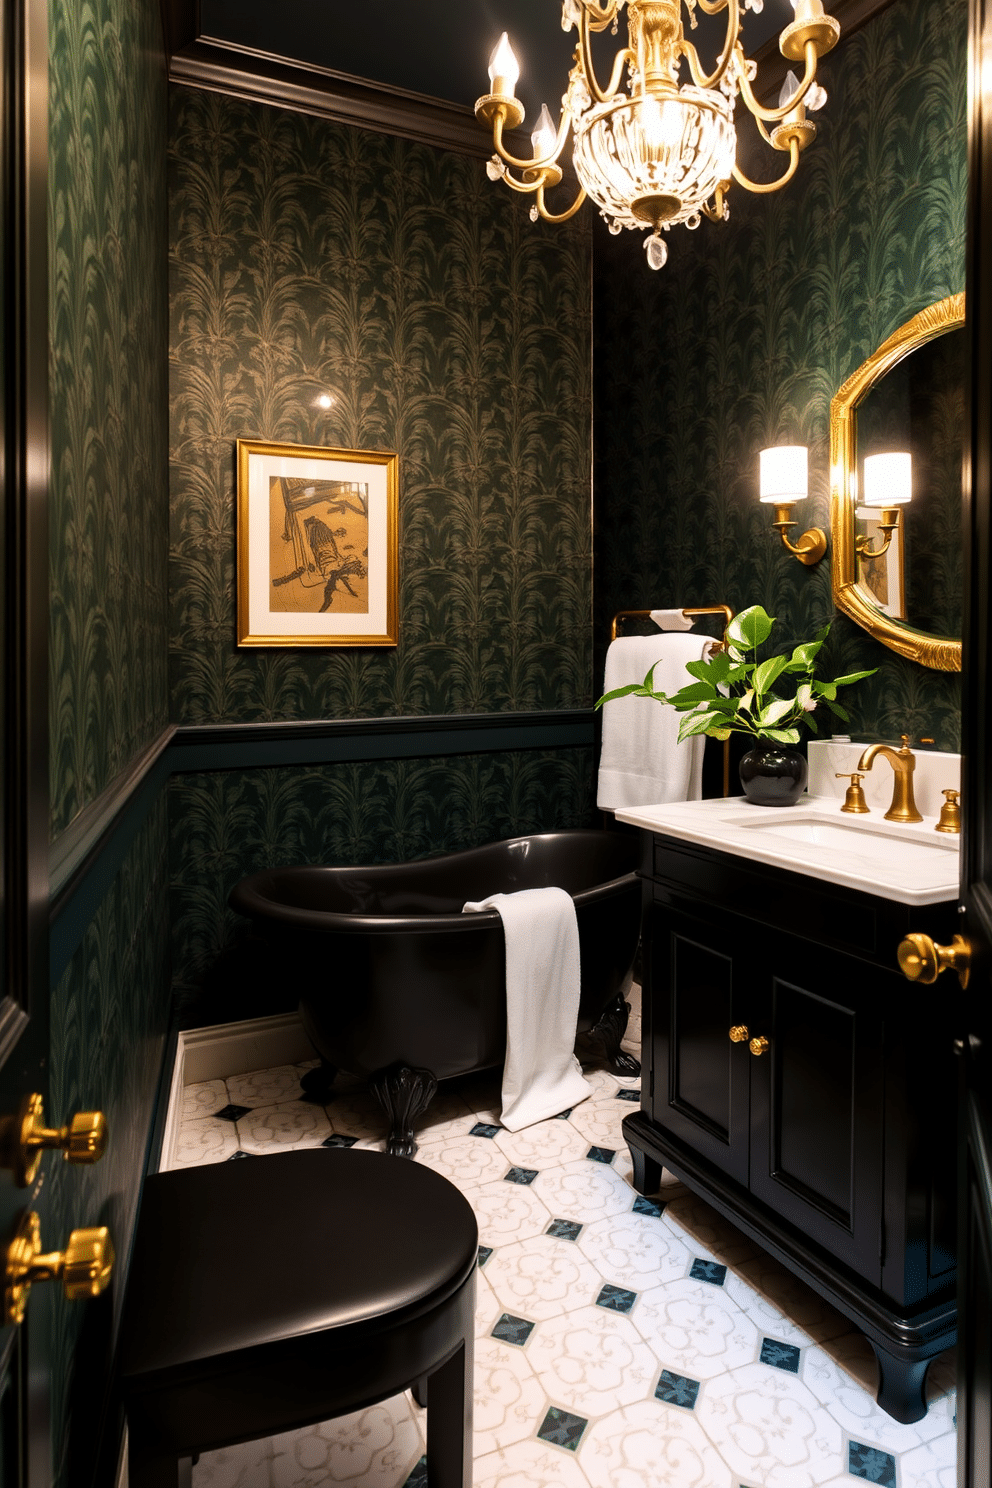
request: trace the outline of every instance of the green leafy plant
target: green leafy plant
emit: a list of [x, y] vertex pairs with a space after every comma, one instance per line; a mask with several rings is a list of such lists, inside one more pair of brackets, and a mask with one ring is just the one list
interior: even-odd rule
[[[630, 684], [605, 694], [595, 706], [626, 696], [646, 697], [670, 705], [684, 715], [679, 725], [679, 742], [696, 735], [707, 735], [723, 741], [733, 732], [748, 734], [757, 740], [793, 745], [800, 741], [799, 723], [818, 733], [814, 713], [821, 703], [837, 718], [849, 722], [849, 715], [836, 700], [838, 689], [873, 675], [875, 669], [857, 672], [829, 681], [814, 679], [816, 658], [831, 628], [828, 622], [811, 641], [797, 645], [790, 655], [776, 655], [758, 662], [757, 652], [770, 636], [775, 620], [758, 604], [740, 612], [726, 629], [726, 649], [714, 652], [710, 659], [690, 662], [685, 669], [696, 680], [672, 695], [653, 690], [653, 666], [642, 684]], [[791, 695], [785, 697], [772, 690], [775, 683], [782, 685], [785, 678], [791, 685]]]

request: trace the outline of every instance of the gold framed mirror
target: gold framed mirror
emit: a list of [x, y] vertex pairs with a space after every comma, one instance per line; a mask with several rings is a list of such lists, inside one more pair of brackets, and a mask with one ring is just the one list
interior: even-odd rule
[[[961, 578], [960, 503], [964, 405], [964, 339], [965, 297], [962, 292], [925, 308], [896, 330], [844, 383], [831, 402], [830, 437], [831, 578], [835, 606], [882, 644], [926, 667], [946, 671], [961, 671]], [[912, 501], [909, 486], [869, 507], [858, 504], [862, 492], [867, 497], [864, 459], [894, 444], [903, 453], [882, 456], [870, 474], [884, 461], [901, 460], [912, 473]]]

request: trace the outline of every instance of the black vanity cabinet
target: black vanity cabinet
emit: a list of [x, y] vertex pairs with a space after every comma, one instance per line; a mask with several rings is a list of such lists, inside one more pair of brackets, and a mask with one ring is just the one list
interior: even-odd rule
[[643, 1068], [641, 1110], [624, 1123], [639, 1191], [654, 1192], [663, 1164], [815, 1288], [866, 1332], [880, 1362], [879, 1404], [903, 1422], [925, 1414], [923, 1383], [929, 1359], [953, 1342], [955, 1328], [953, 1230], [956, 1139], [951, 995], [943, 984], [925, 989], [907, 982], [896, 968], [896, 947], [909, 931], [924, 931], [944, 942], [954, 935], [954, 904], [914, 908], [665, 837], [644, 833]]

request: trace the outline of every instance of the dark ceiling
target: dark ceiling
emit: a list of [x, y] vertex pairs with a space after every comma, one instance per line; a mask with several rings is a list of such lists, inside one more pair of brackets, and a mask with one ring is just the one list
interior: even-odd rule
[[[565, 87], [576, 38], [575, 31], [562, 32], [560, 0], [423, 0], [416, 6], [405, 0], [251, 0], [200, 0], [200, 35], [390, 87], [469, 106], [488, 89], [487, 60], [503, 29], [508, 32], [522, 69], [517, 92], [526, 107], [528, 124], [534, 122], [543, 100], [555, 111]], [[790, 0], [765, 0], [762, 14], [746, 12], [743, 30], [746, 49], [751, 55], [794, 18]], [[606, 54], [620, 44], [607, 35], [599, 40]]]

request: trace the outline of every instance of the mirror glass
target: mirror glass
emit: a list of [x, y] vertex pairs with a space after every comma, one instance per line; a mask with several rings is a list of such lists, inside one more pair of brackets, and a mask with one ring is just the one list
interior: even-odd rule
[[[926, 309], [898, 330], [846, 382], [831, 404], [832, 488], [831, 492], [832, 572], [835, 604], [884, 643], [923, 664], [946, 670], [960, 670], [960, 637], [962, 626], [961, 494], [965, 401], [964, 296], [959, 294]], [[880, 455], [901, 455], [902, 486], [876, 486]]]

